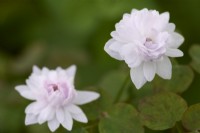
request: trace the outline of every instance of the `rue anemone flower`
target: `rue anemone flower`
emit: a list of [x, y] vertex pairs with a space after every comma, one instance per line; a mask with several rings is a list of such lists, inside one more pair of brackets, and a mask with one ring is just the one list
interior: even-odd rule
[[40, 69], [36, 66], [33, 67], [33, 71], [29, 78], [26, 81], [26, 85], [21, 85], [14, 87], [20, 94], [20, 95], [29, 100], [33, 100], [33, 102], [28, 105], [25, 110], [26, 115], [25, 122], [26, 125], [36, 124], [37, 123], [42, 124], [46, 122], [48, 123], [48, 126], [52, 132], [54, 131], [61, 125], [68, 130], [72, 130], [73, 119], [80, 122], [87, 123], [88, 121], [86, 116], [78, 105], [85, 104], [97, 99], [100, 95], [98, 93], [89, 91], [79, 91], [75, 89], [74, 84], [74, 79], [77, 66], [73, 65], [67, 69], [63, 69], [59, 67], [55, 70], [50, 70], [45, 67]]
[[175, 32], [175, 23], [169, 23], [169, 14], [170, 13], [166, 12], [159, 14], [159, 12], [155, 10], [151, 10], [145, 9], [139, 10], [133, 9], [130, 14], [124, 14], [121, 21], [115, 25], [115, 31], [111, 32], [112, 37], [105, 45], [104, 50], [112, 57], [118, 60], [124, 60], [130, 68], [130, 72], [131, 78], [137, 89], [141, 88], [147, 81], [152, 81], [156, 74], [165, 79], [171, 79], [172, 71], [172, 65], [168, 57], [179, 57], [183, 56], [183, 52], [177, 48], [183, 43], [184, 39], [179, 33]]

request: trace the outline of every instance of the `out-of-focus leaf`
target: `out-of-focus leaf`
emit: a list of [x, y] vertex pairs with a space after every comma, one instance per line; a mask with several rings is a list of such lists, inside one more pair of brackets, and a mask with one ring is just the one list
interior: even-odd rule
[[146, 98], [142, 100], [141, 101], [139, 104], [140, 115], [143, 123], [149, 128], [155, 130], [164, 130], [173, 127], [177, 121], [181, 120], [181, 118], [184, 112], [187, 108], [187, 103], [179, 96], [173, 93], [169, 92], [162, 92]]
[[200, 73], [200, 45], [194, 45], [190, 48], [189, 53], [192, 59], [191, 65], [195, 71], [198, 71], [196, 72]]
[[109, 95], [111, 100], [113, 101], [111, 102], [115, 102], [116, 99], [121, 88], [124, 87], [123, 89], [125, 89], [121, 95], [121, 98], [118, 100], [126, 100], [128, 96], [127, 88], [126, 83], [127, 85], [129, 81], [130, 83], [130, 78], [129, 73], [128, 73], [121, 71], [113, 71], [109, 72], [105, 77], [104, 76], [101, 82], [100, 83], [100, 87]]
[[186, 111], [183, 116], [182, 121], [183, 124], [185, 128], [191, 131], [195, 131], [200, 130], [200, 104], [196, 104], [191, 106], [186, 110]]
[[153, 88], [153, 84], [149, 82], [150, 83], [146, 83], [142, 88], [138, 90], [139, 89], [132, 89], [133, 92], [131, 93], [133, 93], [132, 98], [131, 100], [134, 105], [137, 106], [140, 100], [145, 97], [153, 95], [155, 93], [156, 93], [154, 89]]
[[99, 126], [99, 132], [102, 133], [144, 133], [144, 130], [140, 122], [139, 116], [138, 113], [134, 107], [130, 105], [126, 104], [118, 104], [112, 107], [111, 108], [100, 121]]
[[107, 111], [112, 104], [112, 102], [109, 96], [103, 89], [90, 87], [91, 88], [85, 89], [83, 90], [87, 90], [94, 91], [100, 93], [100, 95], [99, 99], [96, 100], [88, 104], [82, 106], [81, 109], [82, 107], [86, 115], [90, 121], [99, 119], [104, 113], [105, 112]]
[[154, 80], [153, 84], [154, 82], [154, 90], [155, 88], [158, 92], [158, 90], [162, 90], [171, 91], [177, 93], [181, 93], [185, 91], [189, 87], [193, 80], [194, 76], [194, 74], [192, 70], [189, 66], [184, 66], [176, 65], [174, 66], [173, 67], [172, 74], [172, 78], [169, 80], [165, 80], [157, 76], [158, 77]]

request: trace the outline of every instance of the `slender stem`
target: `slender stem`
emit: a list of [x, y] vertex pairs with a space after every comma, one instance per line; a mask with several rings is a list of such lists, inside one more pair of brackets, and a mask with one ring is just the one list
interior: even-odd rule
[[120, 99], [123, 93], [123, 89], [124, 90], [129, 86], [130, 80], [130, 76], [128, 75], [125, 79], [125, 80], [122, 85], [118, 92], [115, 100], [114, 103], [117, 103]]
[[183, 129], [180, 123], [176, 123], [176, 126], [175, 126], [177, 130], [177, 133], [184, 133]]

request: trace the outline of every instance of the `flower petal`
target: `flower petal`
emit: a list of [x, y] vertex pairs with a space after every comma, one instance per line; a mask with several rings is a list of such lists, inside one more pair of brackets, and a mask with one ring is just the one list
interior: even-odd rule
[[33, 114], [26, 114], [25, 121], [25, 125], [31, 125], [37, 123], [37, 116]]
[[25, 112], [26, 114], [30, 114], [30, 113], [35, 115], [39, 114], [42, 109], [46, 106], [46, 104], [42, 102], [34, 102], [32, 103], [31, 103], [26, 107]]
[[178, 49], [174, 49], [168, 48], [166, 51], [165, 55], [169, 56], [170, 57], [182, 57], [183, 56], [183, 52], [182, 51]]
[[135, 68], [131, 68], [130, 75], [131, 73], [131, 79], [135, 85], [137, 89], [140, 89], [146, 82], [146, 80], [144, 76], [143, 69], [142, 65], [139, 66]]
[[165, 79], [171, 79], [172, 70], [172, 66], [171, 62], [168, 57], [164, 56], [162, 60], [158, 61], [157, 61], [156, 65], [157, 63], [156, 69], [157, 67], [156, 72], [160, 77], [161, 77]]
[[171, 35], [171, 36], [168, 41], [168, 44], [170, 48], [178, 48], [184, 41], [184, 37], [178, 33], [174, 32], [173, 32], [169, 34]]
[[77, 70], [76, 65], [73, 65], [69, 67], [66, 69], [66, 72], [69, 77], [73, 77], [74, 79], [76, 71], [76, 68]]
[[156, 67], [155, 63], [150, 61], [151, 62], [145, 62], [143, 67], [144, 75], [147, 81], [152, 81], [155, 76], [156, 71]]
[[35, 65], [33, 67], [33, 73], [38, 75], [42, 73], [41, 72], [40, 68]]
[[68, 110], [65, 109], [65, 118], [64, 122], [61, 123], [63, 127], [64, 127], [70, 131], [72, 130], [73, 122], [72, 117], [68, 111]]
[[36, 100], [35, 96], [33, 94], [29, 88], [25, 85], [18, 85], [20, 86], [16, 86], [15, 88], [20, 94], [22, 96], [27, 99], [32, 100]]
[[137, 52], [138, 52], [135, 45], [131, 44], [127, 44], [123, 46], [122, 45], [121, 52], [120, 50], [122, 56], [127, 64], [128, 64], [129, 67], [132, 68], [139, 66], [141, 63], [141, 59]]
[[45, 122], [53, 119], [55, 114], [54, 108], [53, 110], [52, 107], [49, 106], [47, 107], [41, 111], [38, 117], [38, 122], [39, 124], [43, 124]]
[[[118, 60], [123, 60], [121, 56], [117, 50], [116, 52], [116, 48], [117, 49], [121, 46], [119, 45], [121, 44], [117, 43], [118, 42], [113, 39], [110, 39], [105, 45], [104, 50], [112, 57]], [[113, 50], [114, 48], [115, 50]]]
[[99, 93], [88, 91], [77, 91], [77, 95], [74, 101], [75, 104], [80, 105], [88, 103], [97, 99], [97, 97], [98, 99], [100, 95], [99, 94]]
[[60, 123], [64, 122], [64, 116], [65, 114], [63, 108], [58, 108], [56, 111], [56, 117], [57, 119]]
[[86, 116], [82, 110], [82, 109], [75, 105], [71, 105], [66, 108], [70, 113], [71, 114], [73, 119], [75, 119], [75, 120], [80, 122], [87, 123], [88, 121]]
[[53, 120], [48, 121], [48, 125], [49, 129], [53, 132], [58, 128], [59, 128], [60, 124], [57, 119], [53, 119]]
[[168, 23], [165, 28], [164, 30], [168, 31], [169, 32], [174, 32], [175, 28], [176, 27], [174, 23]]

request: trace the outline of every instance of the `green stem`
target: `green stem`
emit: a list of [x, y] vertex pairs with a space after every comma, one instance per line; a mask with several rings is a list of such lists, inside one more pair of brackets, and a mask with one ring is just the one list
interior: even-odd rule
[[125, 79], [125, 80], [118, 92], [115, 100], [114, 103], [117, 103], [120, 99], [123, 93], [123, 89], [124, 90], [129, 86], [130, 80], [130, 76], [128, 75]]
[[175, 125], [177, 132], [178, 133], [184, 133], [182, 126], [180, 123], [176, 123], [176, 127]]

